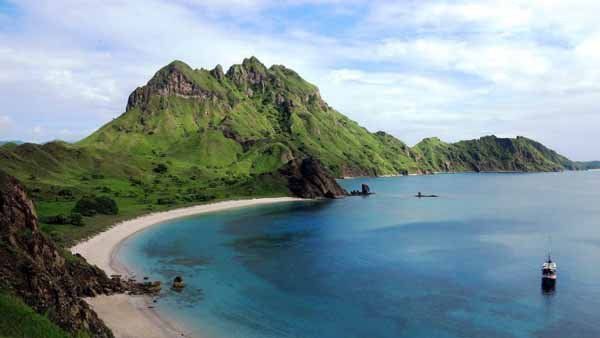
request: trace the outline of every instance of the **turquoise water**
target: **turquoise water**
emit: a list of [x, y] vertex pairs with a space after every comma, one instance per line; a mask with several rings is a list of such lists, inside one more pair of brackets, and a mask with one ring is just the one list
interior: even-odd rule
[[[126, 241], [119, 256], [139, 274], [168, 283], [175, 275], [183, 275], [188, 286], [181, 294], [166, 289], [156, 305], [160, 312], [178, 320], [198, 335], [215, 337], [600, 337], [600, 188], [600, 172], [567, 172], [540, 174], [465, 174], [346, 180], [339, 182], [350, 190], [367, 182], [377, 195], [316, 202], [297, 202], [241, 209], [181, 219], [153, 227]], [[540, 268], [547, 250], [549, 234], [552, 238], [552, 250], [559, 269], [559, 279], [554, 294], [543, 294], [540, 289]], [[441, 195], [436, 199], [418, 199], [411, 197], [418, 191]]]

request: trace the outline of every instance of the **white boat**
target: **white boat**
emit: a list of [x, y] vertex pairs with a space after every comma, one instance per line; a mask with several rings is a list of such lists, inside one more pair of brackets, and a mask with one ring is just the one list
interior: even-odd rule
[[547, 261], [543, 263], [542, 268], [542, 288], [545, 290], [549, 290], [554, 288], [556, 284], [557, 274], [557, 264], [552, 261], [550, 254], [548, 254]]

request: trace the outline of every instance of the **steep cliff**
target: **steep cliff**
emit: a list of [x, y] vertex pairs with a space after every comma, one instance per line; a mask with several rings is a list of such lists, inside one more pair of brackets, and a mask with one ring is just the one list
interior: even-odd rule
[[0, 288], [20, 298], [38, 313], [47, 315], [49, 319], [60, 327], [71, 333], [88, 333], [96, 337], [113, 337], [112, 333], [81, 298], [124, 290], [120, 283], [111, 281], [101, 270], [86, 263], [82, 258], [69, 256], [56, 247], [40, 230], [37, 223], [37, 217], [32, 203], [28, 198], [22, 186], [13, 178], [0, 171]]
[[312, 158], [306, 158], [302, 160], [295, 159], [289, 162], [280, 169], [280, 173], [287, 179], [288, 186], [292, 193], [303, 198], [317, 198], [321, 197], [336, 198], [347, 196], [348, 192], [343, 189], [336, 181], [332, 179], [329, 173], [328, 174], [319, 161]]

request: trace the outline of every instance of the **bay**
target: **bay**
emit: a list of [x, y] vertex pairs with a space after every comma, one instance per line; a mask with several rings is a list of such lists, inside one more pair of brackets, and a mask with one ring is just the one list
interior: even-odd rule
[[[340, 180], [349, 191], [367, 183], [376, 194], [366, 197], [350, 197], [338, 200], [297, 202], [225, 211], [175, 220], [155, 226], [125, 241], [118, 256], [139, 275], [161, 280], [167, 286], [176, 275], [184, 276], [187, 287], [179, 293], [166, 288], [156, 306], [161, 315], [179, 321], [195, 335], [205, 337], [577, 337], [600, 337], [600, 271], [595, 268], [600, 260], [600, 171], [528, 174], [457, 174]], [[540, 287], [541, 266], [549, 249], [558, 264], [558, 280], [555, 293], [543, 293]], [[414, 198], [419, 191], [425, 194], [437, 194], [439, 198]]]

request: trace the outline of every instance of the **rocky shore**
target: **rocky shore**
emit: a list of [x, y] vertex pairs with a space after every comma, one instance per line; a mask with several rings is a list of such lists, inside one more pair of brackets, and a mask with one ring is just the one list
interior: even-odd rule
[[118, 279], [111, 279], [100, 269], [87, 263], [83, 257], [77, 255], [73, 256], [57, 247], [54, 243], [46, 238], [39, 228], [37, 217], [33, 204], [28, 198], [26, 192], [16, 179], [0, 172], [0, 236], [0, 288], [19, 297], [38, 313], [47, 314], [49, 319], [68, 332], [86, 331], [97, 337], [113, 337], [111, 331], [82, 298], [121, 293], [135, 289], [137, 293], [142, 293], [143, 286]]

